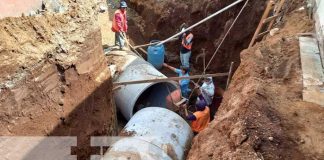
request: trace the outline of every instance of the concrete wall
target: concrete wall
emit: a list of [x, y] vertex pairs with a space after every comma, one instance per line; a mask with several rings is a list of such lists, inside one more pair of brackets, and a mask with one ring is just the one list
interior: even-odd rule
[[0, 19], [6, 17], [17, 17], [22, 15], [22, 13], [26, 14], [27, 15], [33, 10], [41, 9], [42, 1], [43, 0], [0, 0]]
[[323, 69], [324, 67], [324, 1], [322, 0], [315, 0], [314, 13], [315, 24], [316, 30], [317, 38], [319, 42], [319, 46], [321, 53], [322, 63]]

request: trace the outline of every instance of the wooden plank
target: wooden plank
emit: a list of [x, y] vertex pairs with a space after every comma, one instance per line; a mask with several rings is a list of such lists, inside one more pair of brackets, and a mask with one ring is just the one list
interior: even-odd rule
[[188, 100], [185, 98], [181, 98], [183, 99], [178, 102], [173, 104], [176, 105], [177, 107], [181, 107], [179, 106]]
[[269, 13], [272, 8], [274, 4], [274, 1], [272, 0], [270, 0], [268, 3], [263, 15], [262, 16], [258, 26], [249, 45], [249, 48], [253, 46], [254, 43], [257, 36], [261, 30], [263, 26], [263, 23], [262, 23], [267, 16], [268, 18]]
[[218, 77], [227, 76], [230, 74], [226, 73], [216, 73], [214, 74], [197, 75], [195, 75], [187, 77], [177, 77], [161, 78], [153, 79], [139, 80], [131, 81], [119, 82], [115, 82], [112, 84], [117, 85], [124, 85], [135, 84], [146, 83], [159, 82], [176, 81], [183, 79], [196, 79], [208, 77]]
[[262, 37], [271, 31], [269, 30], [266, 31], [261, 33], [255, 38], [258, 39]]
[[278, 13], [277, 15], [272, 16], [265, 19], [264, 18], [263, 24], [267, 23], [278, 17], [279, 17]]
[[[274, 15], [279, 15], [280, 11], [281, 11], [282, 7], [284, 4], [285, 0], [281, 0], [278, 6], [277, 7], [276, 9], [275, 7], [276, 10]], [[272, 20], [270, 21], [272, 22], [270, 22], [268, 27], [267, 30], [271, 30], [274, 23], [274, 19]]]

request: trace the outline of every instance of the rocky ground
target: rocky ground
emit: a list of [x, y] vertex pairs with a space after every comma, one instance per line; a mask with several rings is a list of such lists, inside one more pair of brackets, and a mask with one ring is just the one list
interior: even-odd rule
[[0, 91], [0, 124], [1, 128], [0, 135], [13, 136], [40, 136], [44, 135], [59, 136], [78, 136], [78, 149], [73, 151], [76, 155], [77, 150], [81, 150], [81, 155], [86, 155], [90, 150], [84, 148], [90, 145], [89, 136], [96, 135], [112, 135], [116, 134], [116, 113], [112, 98], [110, 74], [105, 59], [102, 48], [100, 27], [97, 22], [97, 9], [98, 5], [92, 1], [84, 1], [64, 0], [64, 4], [67, 10], [62, 13], [45, 12], [40, 15], [19, 17], [15, 18], [5, 18], [0, 20], [0, 32], [1, 36], [0, 43]]
[[324, 108], [314, 104], [302, 101], [302, 81], [298, 38], [295, 34], [299, 33], [308, 32], [313, 30], [313, 23], [304, 12], [293, 11], [286, 16], [283, 26], [277, 34], [269, 37], [252, 47], [241, 52], [241, 63], [234, 75], [233, 80], [228, 91], [225, 92], [223, 101], [215, 117], [207, 129], [194, 138], [193, 144], [187, 159], [279, 159], [324, 159], [323, 135], [324, 133], [323, 125], [324, 121]]

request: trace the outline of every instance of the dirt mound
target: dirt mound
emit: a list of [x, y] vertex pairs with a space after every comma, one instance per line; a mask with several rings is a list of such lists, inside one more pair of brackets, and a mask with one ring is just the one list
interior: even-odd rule
[[208, 128], [199, 134], [194, 138], [193, 145], [188, 155], [188, 159], [324, 159], [324, 149], [322, 145], [324, 132], [323, 125], [324, 108], [314, 104], [302, 101], [302, 81], [299, 54], [298, 40], [296, 33], [312, 31], [313, 27], [311, 22], [304, 13], [299, 13], [295, 11], [288, 15], [284, 25], [277, 35], [268, 38], [260, 43], [249, 49], [245, 50], [241, 53], [241, 63], [234, 76], [229, 89], [225, 94], [214, 121], [212, 121]]
[[0, 43], [0, 82], [0, 125], [2, 129], [0, 135], [13, 136], [40, 136], [44, 135], [59, 136], [78, 136], [78, 148], [73, 151], [73, 153], [84, 159], [92, 151], [86, 148], [90, 146], [90, 136], [103, 135], [111, 135], [116, 134], [116, 112], [113, 102], [111, 89], [112, 83], [102, 48], [100, 28], [96, 23], [97, 15], [97, 5], [92, 1], [80, 0], [82, 1], [64, 0], [68, 5], [68, 9], [63, 13], [57, 14], [46, 12], [43, 14], [30, 17], [7, 18], [0, 20], [0, 32], [1, 36]]

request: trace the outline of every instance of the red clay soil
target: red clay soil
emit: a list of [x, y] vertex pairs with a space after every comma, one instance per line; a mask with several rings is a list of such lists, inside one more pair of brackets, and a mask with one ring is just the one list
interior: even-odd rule
[[223, 101], [215, 117], [208, 127], [200, 133], [194, 138], [192, 147], [188, 155], [187, 159], [191, 160], [202, 159], [275, 159], [280, 160], [285, 159], [289, 160], [294, 159], [304, 160], [305, 159], [324, 159], [324, 108], [312, 103], [302, 101], [302, 83], [301, 68], [297, 33], [309, 32], [313, 30], [313, 24], [304, 13], [294, 11], [286, 15], [285, 23], [277, 34], [269, 37], [252, 47], [241, 52], [241, 63], [234, 75], [229, 90], [225, 92]]
[[[161, 40], [167, 38], [176, 33], [179, 32], [179, 28], [182, 23], [193, 24], [201, 20], [211, 14], [234, 2], [233, 0], [224, 0], [220, 1], [210, 0], [166, 0], [162, 1], [150, 0], [130, 0], [131, 7], [134, 8], [143, 19], [145, 23], [138, 23], [140, 26], [142, 34], [147, 42], [152, 39], [157, 39]], [[217, 71], [219, 72], [228, 71], [231, 61], [235, 61], [237, 67], [241, 58], [239, 56], [241, 50], [247, 47], [250, 39], [254, 32], [265, 7], [265, 0], [250, 0], [248, 5], [228, 36], [229, 38], [224, 43], [209, 69], [209, 71]], [[230, 25], [242, 7], [244, 3], [241, 3], [193, 29], [194, 37], [192, 56], [191, 61], [194, 67], [198, 69], [203, 69], [202, 63], [201, 50], [202, 48], [206, 48], [207, 60], [211, 57]], [[175, 63], [179, 63], [179, 52], [180, 42], [177, 41], [166, 44], [167, 55], [169, 62]], [[142, 43], [136, 41], [137, 37], [130, 37], [137, 43]]]

